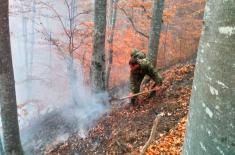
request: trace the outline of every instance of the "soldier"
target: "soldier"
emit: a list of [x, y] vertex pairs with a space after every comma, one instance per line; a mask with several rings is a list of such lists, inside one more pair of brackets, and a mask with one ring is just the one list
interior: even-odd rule
[[[129, 62], [130, 68], [130, 88], [132, 93], [134, 94], [139, 93], [140, 89], [140, 87], [141, 83], [145, 76], [146, 75], [148, 75], [157, 85], [161, 85], [162, 83], [162, 79], [156, 70], [146, 58], [142, 59], [137, 59], [133, 57], [132, 56]], [[136, 101], [137, 97], [132, 97], [131, 100], [131, 104], [134, 105], [136, 104]]]

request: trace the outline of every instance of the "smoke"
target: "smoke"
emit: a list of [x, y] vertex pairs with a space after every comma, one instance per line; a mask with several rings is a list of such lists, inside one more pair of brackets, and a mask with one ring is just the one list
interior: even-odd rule
[[[82, 69], [78, 62], [74, 63], [73, 69], [75, 69], [74, 76], [70, 74], [68, 74], [68, 62], [55, 53], [51, 54], [50, 60], [46, 59], [48, 55], [47, 50], [44, 51], [46, 52], [34, 53], [35, 59], [32, 69], [33, 70], [31, 78], [24, 76], [25, 80], [21, 80], [20, 75], [25, 72], [23, 67], [26, 65], [16, 62], [25, 58], [21, 57], [14, 57], [15, 68], [16, 86], [17, 99], [19, 107], [19, 113], [20, 115], [19, 120], [23, 145], [26, 152], [35, 152], [35, 154], [40, 154], [45, 145], [50, 143], [59, 142], [66, 139], [72, 133], [78, 131], [79, 135], [84, 138], [89, 128], [95, 125], [96, 120], [102, 116], [108, 110], [107, 101], [107, 94], [103, 92], [94, 96], [88, 87], [84, 84], [83, 73]], [[13, 50], [13, 55], [19, 51]], [[30, 86], [30, 92], [27, 91]], [[21, 71], [17, 69], [21, 67]], [[75, 102], [73, 102], [75, 97]]]
[[[16, 84], [16, 92], [18, 108], [20, 130], [23, 146], [26, 154], [37, 155], [41, 154], [47, 144], [65, 141], [72, 134], [70, 133], [78, 132], [81, 137], [85, 137], [89, 128], [95, 125], [96, 122], [109, 108], [106, 103], [107, 103], [108, 95], [104, 92], [95, 95], [91, 93], [90, 88], [84, 84], [83, 70], [79, 62], [66, 55], [66, 57], [59, 55], [55, 48], [49, 44], [41, 44], [46, 42], [41, 38], [41, 34], [35, 33], [35, 29], [39, 29], [38, 25], [35, 25], [34, 20], [29, 20], [24, 14], [20, 14], [17, 16], [11, 16], [10, 19], [11, 40], [14, 71]], [[48, 26], [57, 24], [43, 20], [45, 23], [49, 23]], [[73, 65], [68, 64], [72, 59], [73, 61]], [[35, 18], [32, 14], [31, 18]], [[31, 16], [28, 12], [27, 15]]]

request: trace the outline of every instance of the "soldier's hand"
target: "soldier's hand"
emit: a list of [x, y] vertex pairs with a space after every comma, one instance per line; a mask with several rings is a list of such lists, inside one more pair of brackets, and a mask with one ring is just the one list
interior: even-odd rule
[[159, 87], [157, 87], [156, 91], [156, 95], [159, 96], [161, 96], [163, 92], [161, 88]]

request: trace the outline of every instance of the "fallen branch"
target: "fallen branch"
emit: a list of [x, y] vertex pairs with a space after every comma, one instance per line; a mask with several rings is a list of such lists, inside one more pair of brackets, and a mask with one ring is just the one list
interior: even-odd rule
[[153, 126], [151, 130], [150, 136], [148, 140], [145, 144], [140, 151], [140, 155], [144, 155], [148, 147], [151, 143], [154, 138], [155, 138], [156, 128], [158, 124], [161, 117], [162, 116], [163, 116], [162, 112], [161, 114], [158, 114], [155, 119], [153, 123]]

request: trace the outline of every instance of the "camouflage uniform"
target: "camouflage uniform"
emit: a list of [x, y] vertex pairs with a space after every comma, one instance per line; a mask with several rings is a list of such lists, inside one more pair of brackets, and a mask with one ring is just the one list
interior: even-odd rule
[[136, 50], [138, 49], [134, 49], [131, 53], [131, 57], [134, 58], [138, 59], [142, 59], [146, 58], [145, 52], [144, 54], [143, 52]]
[[[146, 75], [147, 75], [157, 84], [161, 84], [162, 80], [162, 79], [156, 70], [150, 62], [145, 58], [146, 59], [139, 59], [137, 60], [139, 65], [139, 67], [132, 71], [131, 70], [130, 77], [130, 88], [133, 94], [139, 93], [140, 89], [140, 87], [141, 83], [145, 76]], [[134, 104], [135, 104], [136, 100], [137, 97], [133, 97], [131, 100], [131, 103]]]

